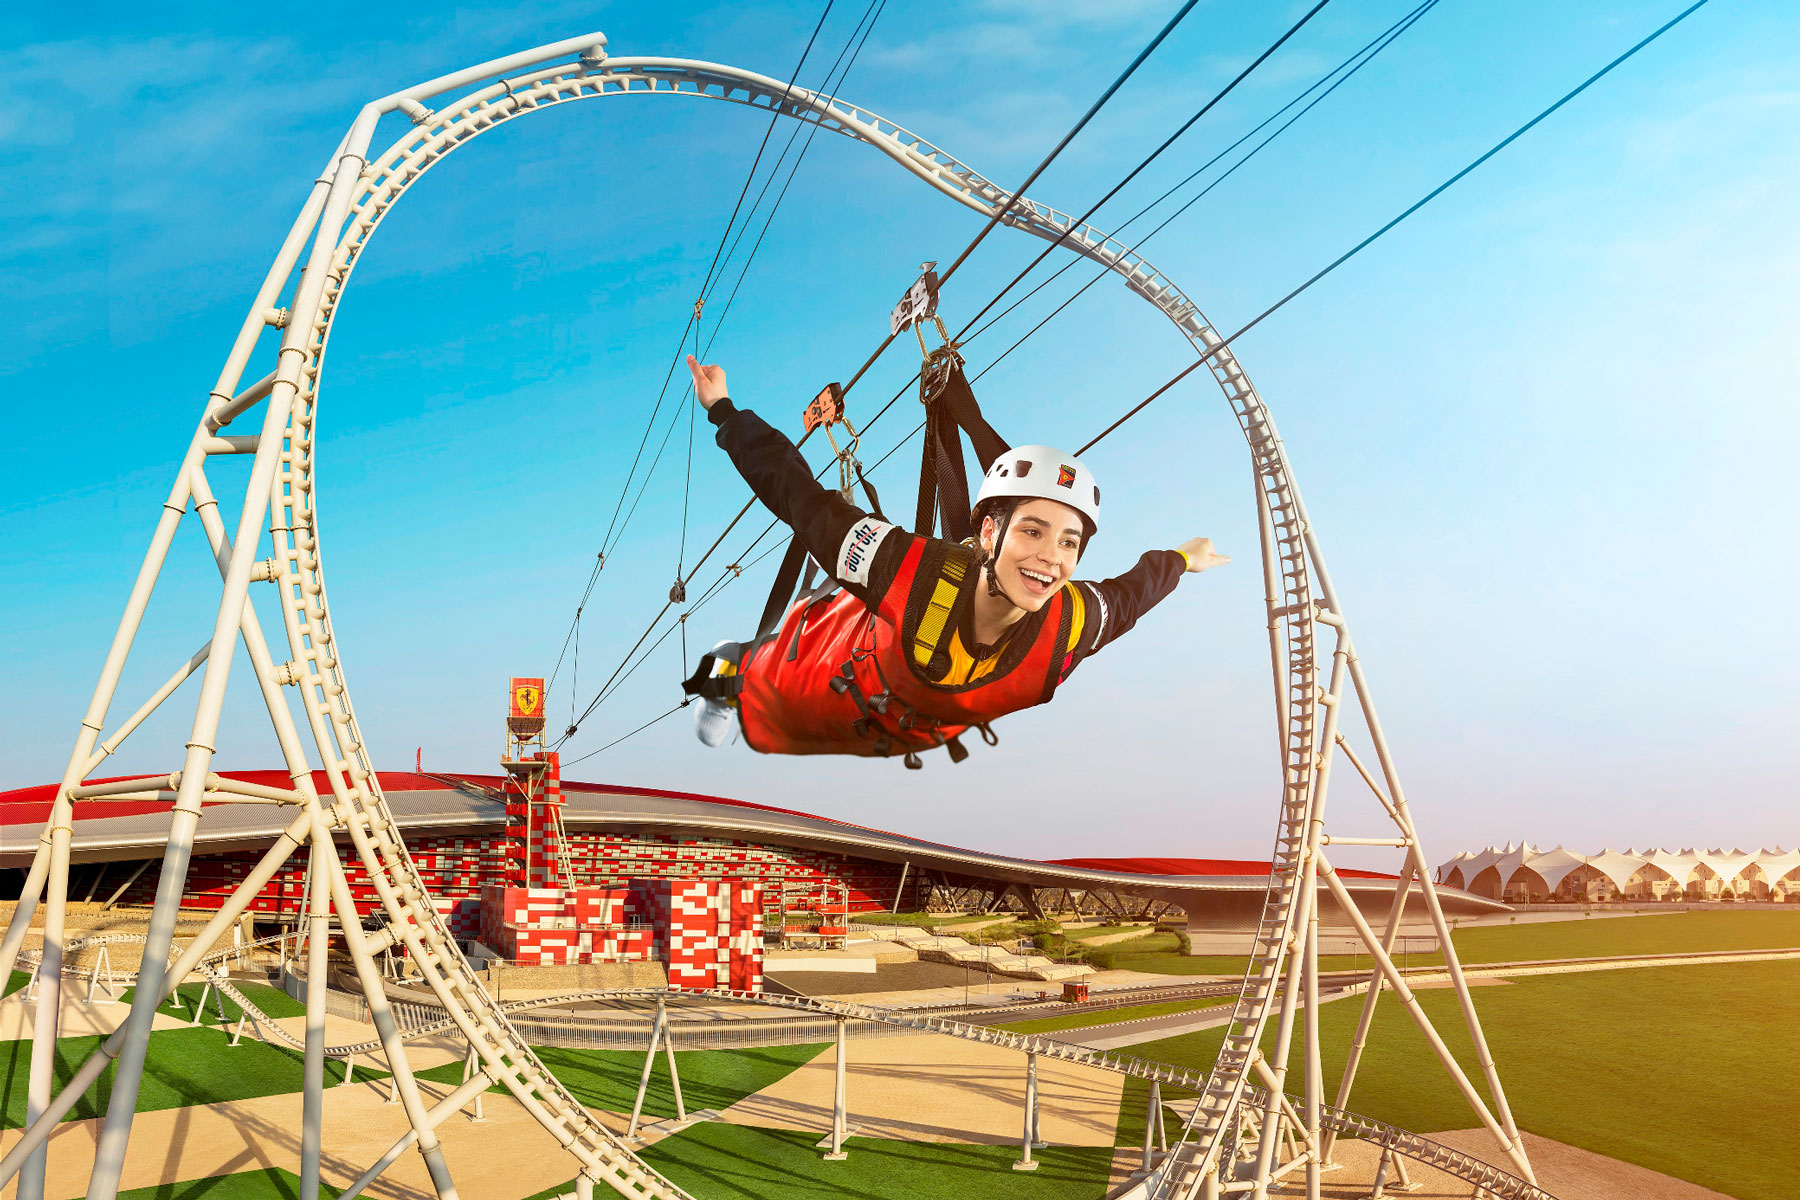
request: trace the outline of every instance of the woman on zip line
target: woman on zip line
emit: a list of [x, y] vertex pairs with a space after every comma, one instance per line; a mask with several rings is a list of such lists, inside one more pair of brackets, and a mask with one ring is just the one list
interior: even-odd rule
[[824, 588], [802, 594], [771, 635], [746, 646], [723, 641], [704, 657], [686, 689], [697, 698], [696, 733], [709, 747], [728, 744], [740, 729], [749, 747], [762, 753], [904, 755], [908, 767], [919, 766], [918, 751], [945, 745], [956, 762], [967, 755], [957, 736], [973, 725], [992, 743], [988, 722], [1048, 700], [1077, 664], [1127, 632], [1144, 613], [1171, 594], [1182, 576], [1228, 562], [1205, 537], [1192, 538], [1173, 550], [1151, 550], [1123, 575], [1097, 582], [1073, 581], [1075, 567], [1098, 527], [1099, 492], [1089, 471], [1074, 458], [1041, 444], [1008, 449], [992, 462], [972, 509], [973, 544], [907, 533], [818, 483], [794, 444], [752, 412], [732, 404], [723, 367], [701, 364], [687, 357], [697, 397], [717, 431], [716, 440], [753, 491], [830, 576]]

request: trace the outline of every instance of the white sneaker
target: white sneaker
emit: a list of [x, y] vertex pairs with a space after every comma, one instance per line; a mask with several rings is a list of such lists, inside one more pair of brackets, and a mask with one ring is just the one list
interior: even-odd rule
[[[727, 701], [719, 699], [701, 699], [695, 706], [695, 729], [698, 739], [707, 747], [718, 747], [730, 745], [738, 739], [741, 729], [738, 713], [735, 707]], [[742, 646], [730, 641], [721, 641], [711, 650], [716, 659], [712, 665], [711, 678], [724, 674], [727, 663], [735, 667], [735, 661], [741, 658]]]

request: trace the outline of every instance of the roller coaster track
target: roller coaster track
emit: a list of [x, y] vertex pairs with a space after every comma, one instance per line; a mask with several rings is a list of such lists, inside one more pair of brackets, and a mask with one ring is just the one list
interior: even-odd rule
[[[1079, 1046], [1042, 1035], [1025, 1034], [938, 1017], [849, 1002], [728, 989], [684, 990], [636, 988], [590, 990], [496, 1004], [506, 1015], [583, 1004], [679, 999], [696, 1002], [733, 1002], [872, 1023], [995, 1046], [1187, 1090], [1203, 1088], [1209, 1075], [1166, 1063]], [[1423, 1137], [1361, 1115], [1327, 1106], [1324, 1116], [1329, 1127], [1342, 1136], [1360, 1138], [1433, 1167], [1501, 1196], [1527, 1200], [1555, 1200], [1551, 1195], [1496, 1166]], [[197, 966], [217, 992], [234, 1003], [262, 1035], [303, 1054], [306, 1047], [235, 985], [218, 965], [249, 952], [285, 941], [286, 935], [262, 939], [205, 955]], [[426, 1005], [404, 1003], [395, 1005], [407, 1042], [456, 1031], [458, 1022]], [[381, 1053], [380, 1039], [325, 1046], [325, 1056], [341, 1059]], [[145, 935], [124, 933], [97, 936], [69, 942], [69, 952], [101, 944], [142, 943]], [[1257, 1106], [1266, 1102], [1266, 1092], [1251, 1085], [1245, 1095]], [[114, 972], [115, 981], [130, 981], [130, 972]], [[79, 975], [82, 969], [65, 965], [64, 974]], [[26, 951], [23, 958], [35, 960], [34, 952]]]
[[[986, 216], [1012, 203], [1012, 195], [935, 145], [864, 108], [751, 73], [687, 59], [615, 58], [592, 71], [578, 63], [545, 67], [490, 84], [423, 118], [403, 137], [361, 169], [343, 232], [330, 261], [287, 431], [292, 449], [276, 478], [277, 578], [283, 580], [283, 610], [294, 661], [285, 669], [301, 686], [321, 744], [340, 748], [326, 767], [346, 823], [391, 921], [404, 935], [428, 982], [488, 1062], [522, 1064], [518, 1091], [541, 1103], [555, 1133], [599, 1155], [598, 1127], [580, 1128], [579, 1109], [489, 1002], [431, 905], [384, 799], [356, 723], [331, 631], [312, 496], [318, 391], [332, 322], [352, 272], [373, 233], [406, 191], [455, 149], [519, 116], [579, 100], [639, 96], [721, 100], [821, 122], [825, 129], [871, 144], [952, 199]], [[1250, 963], [1219, 1057], [1203, 1088], [1189, 1140], [1201, 1159], [1214, 1160], [1248, 1077], [1252, 1053], [1268, 1022], [1284, 955], [1295, 933], [1298, 884], [1312, 799], [1320, 693], [1315, 660], [1315, 598], [1304, 539], [1306, 520], [1269, 412], [1236, 359], [1193, 301], [1143, 258], [1089, 224], [1070, 230], [1071, 216], [1024, 198], [1006, 222], [1066, 246], [1116, 271], [1131, 289], [1160, 308], [1209, 363], [1250, 445], [1260, 497], [1275, 539], [1288, 658], [1283, 793], [1271, 878]]]
[[[1248, 967], [1212, 1069], [1188, 1081], [1199, 1097], [1161, 1185], [1187, 1197], [1233, 1153], [1261, 1043], [1313, 898], [1322, 768], [1330, 752], [1350, 645], [1272, 417], [1234, 355], [1192, 300], [1131, 248], [1049, 206], [1010, 194], [945, 151], [867, 109], [736, 68], [685, 59], [607, 57], [597, 34], [474, 68], [371, 103], [362, 110], [303, 209], [245, 325], [185, 461], [176, 492], [201, 510], [227, 583], [213, 644], [244, 637], [278, 731], [294, 729], [278, 685], [295, 685], [331, 791], [320, 813], [352, 841], [387, 921], [384, 945], [403, 944], [454, 1029], [471, 1045], [489, 1079], [504, 1085], [579, 1163], [584, 1176], [631, 1196], [684, 1196], [595, 1120], [539, 1060], [482, 985], [435, 907], [384, 798], [350, 699], [325, 592], [314, 474], [319, 391], [330, 332], [352, 270], [400, 196], [457, 148], [517, 117], [580, 100], [641, 96], [718, 100], [807, 121], [870, 145], [952, 200], [986, 217], [1006, 209], [1004, 222], [1103, 264], [1164, 313], [1207, 363], [1246, 437], [1256, 481], [1272, 652], [1277, 665], [1283, 776], [1271, 874]], [[219, 532], [200, 465], [214, 453], [255, 453], [239, 543], [268, 502], [275, 557], [255, 568]], [[756, 1002], [917, 1027], [1118, 1070], [1125, 1058], [936, 1018], [762, 995]], [[231, 603], [254, 580], [276, 584], [291, 660], [274, 665], [247, 602], [239, 619]], [[208, 764], [224, 674], [215, 686], [209, 661], [185, 775]], [[275, 372], [231, 396], [263, 323], [284, 329]], [[414, 125], [386, 150], [369, 158], [366, 150], [380, 116], [403, 111]], [[218, 437], [231, 420], [266, 398], [269, 408], [260, 438]], [[305, 238], [317, 229], [290, 311], [267, 308], [294, 270]], [[1320, 624], [1338, 631], [1331, 684], [1321, 687], [1316, 646]], [[1543, 1195], [1522, 1179], [1466, 1175], [1502, 1197]], [[170, 846], [190, 837], [199, 802], [196, 782], [190, 814], [178, 800]], [[288, 768], [304, 793], [310, 770], [292, 737], [282, 735]], [[423, 101], [472, 85], [474, 89], [431, 110]], [[84, 732], [71, 763], [84, 761], [94, 739]], [[127, 647], [135, 618], [129, 608], [120, 635]], [[1380, 1132], [1405, 1153], [1408, 1134]], [[1284, 1118], [1265, 1095], [1262, 1102], [1277, 1123]], [[454, 1195], [444, 1176], [439, 1195]]]

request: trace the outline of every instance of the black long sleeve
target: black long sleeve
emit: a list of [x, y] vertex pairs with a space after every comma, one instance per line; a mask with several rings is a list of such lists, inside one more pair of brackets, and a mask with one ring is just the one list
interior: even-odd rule
[[[866, 600], [868, 589], [878, 594], [892, 576], [903, 551], [899, 548], [905, 539], [884, 537], [894, 527], [873, 517], [834, 490], [823, 487], [793, 443], [751, 411], [737, 408], [728, 398], [722, 398], [708, 412], [708, 418], [717, 428], [715, 439], [758, 498], [772, 514], [792, 528], [804, 548], [832, 575]], [[854, 535], [875, 551], [872, 562], [852, 557]]]
[[1080, 659], [1096, 652], [1130, 630], [1143, 615], [1174, 592], [1187, 566], [1185, 556], [1172, 549], [1145, 552], [1130, 570], [1111, 579], [1080, 583], [1098, 603], [1090, 608], [1077, 654]]
[[[726, 397], [709, 409], [707, 418], [718, 428], [715, 439], [765, 507], [795, 531], [803, 546], [827, 571], [864, 600], [878, 600], [896, 574], [910, 539], [886, 536], [893, 528], [819, 483], [794, 444], [753, 412], [738, 408]], [[1148, 611], [1175, 591], [1187, 562], [1176, 550], [1147, 551], [1129, 571], [1107, 580], [1079, 582], [1087, 601], [1087, 613], [1075, 655], [1077, 661], [1094, 653], [1128, 631]], [[973, 580], [956, 602], [959, 620], [966, 624]]]

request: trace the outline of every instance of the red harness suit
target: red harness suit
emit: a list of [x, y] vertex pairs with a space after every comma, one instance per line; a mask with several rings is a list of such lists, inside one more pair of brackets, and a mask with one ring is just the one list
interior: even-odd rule
[[[1064, 585], [1041, 610], [1021, 618], [995, 656], [974, 664], [961, 654], [952, 609], [961, 584], [973, 571], [971, 552], [958, 545], [893, 531], [910, 539], [898, 571], [873, 608], [843, 590], [822, 599], [805, 598], [788, 612], [776, 633], [746, 652], [737, 698], [745, 741], [764, 753], [885, 755], [923, 750], [946, 744], [967, 729], [1051, 699], [1071, 660], [1084, 604], [1075, 584]], [[960, 665], [967, 682], [945, 683]]]

